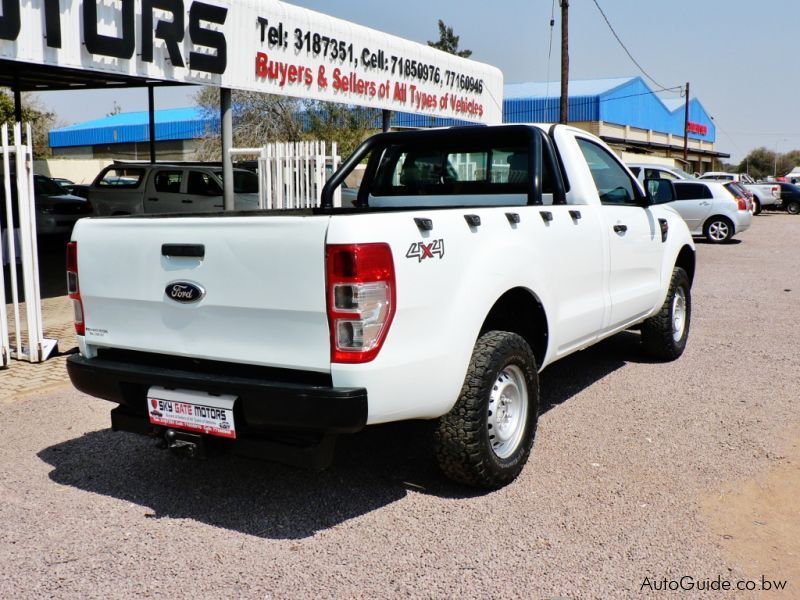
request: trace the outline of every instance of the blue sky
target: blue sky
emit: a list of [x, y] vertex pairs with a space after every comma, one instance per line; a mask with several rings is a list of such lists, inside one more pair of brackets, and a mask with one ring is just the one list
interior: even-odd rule
[[[697, 96], [717, 123], [717, 148], [738, 160], [754, 147], [763, 146], [783, 152], [800, 147], [800, 113], [798, 109], [800, 66], [796, 51], [800, 19], [800, 0], [597, 0], [624, 43], [644, 69], [665, 88], [690, 82], [693, 96]], [[437, 20], [442, 19], [461, 36], [461, 47], [473, 50], [473, 58], [496, 66], [503, 70], [506, 82], [545, 81], [548, 73], [549, 19], [554, 0], [496, 0], [492, 2], [469, 0], [407, 0], [397, 3], [375, 0], [294, 0], [290, 3], [302, 6], [423, 43], [438, 37]], [[570, 0], [570, 76], [575, 79], [641, 75], [612, 35], [592, 0]], [[40, 93], [41, 98], [66, 125], [103, 116], [112, 110], [115, 99], [125, 111], [147, 109], [147, 90], [131, 90]], [[157, 109], [191, 105], [190, 88], [156, 89]], [[559, 8], [556, 0], [556, 24], [549, 68], [551, 80], [559, 79]]]

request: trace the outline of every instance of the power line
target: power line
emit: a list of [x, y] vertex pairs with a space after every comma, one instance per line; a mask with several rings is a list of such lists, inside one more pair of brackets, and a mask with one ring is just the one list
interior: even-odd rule
[[660, 89], [656, 91], [669, 91], [682, 89], [682, 86], [665, 87], [656, 81], [640, 64], [633, 56], [614, 29], [605, 13], [598, 3], [598, 0], [592, 0], [604, 19], [611, 32], [630, 59], [644, 75]]

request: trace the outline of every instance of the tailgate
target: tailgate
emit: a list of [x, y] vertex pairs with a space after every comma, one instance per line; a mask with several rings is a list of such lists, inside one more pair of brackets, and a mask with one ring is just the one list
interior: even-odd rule
[[[329, 216], [216, 216], [212, 217], [93, 219], [81, 220], [72, 237], [78, 242], [78, 266], [86, 327], [86, 344], [275, 367], [330, 371], [330, 349], [325, 296], [325, 240]], [[206, 293], [196, 302], [181, 303], [168, 296], [167, 288], [179, 282], [192, 284]], [[203, 258], [162, 255], [163, 244], [202, 246]]]

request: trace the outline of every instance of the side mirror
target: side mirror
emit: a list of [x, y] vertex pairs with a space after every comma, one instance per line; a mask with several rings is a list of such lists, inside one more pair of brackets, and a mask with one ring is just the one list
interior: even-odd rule
[[668, 179], [659, 179], [646, 179], [644, 185], [648, 199], [651, 205], [668, 203], [676, 200], [677, 195], [672, 181]]

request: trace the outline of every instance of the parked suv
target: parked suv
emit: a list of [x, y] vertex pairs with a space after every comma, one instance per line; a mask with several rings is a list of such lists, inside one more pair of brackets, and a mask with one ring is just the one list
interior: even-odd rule
[[694, 180], [696, 181], [675, 181], [676, 201], [668, 203], [683, 217], [693, 236], [704, 236], [710, 243], [720, 243], [729, 241], [733, 236], [749, 228], [751, 224], [752, 214], [748, 199], [731, 183]]
[[[84, 198], [76, 196], [70, 194], [49, 177], [36, 174], [34, 178], [34, 194], [36, 229], [38, 235], [69, 235], [78, 219], [93, 215], [92, 205]], [[20, 226], [17, 201], [17, 191], [15, 182], [11, 187], [12, 207], [12, 216], [16, 229]], [[8, 221], [6, 211], [4, 187], [0, 185], [0, 222], [4, 227]]]
[[[89, 188], [89, 197], [98, 215], [104, 216], [130, 214], [154, 213], [214, 212], [223, 210], [223, 190], [221, 167], [141, 163], [114, 164], [103, 169]], [[258, 208], [258, 178], [256, 174], [242, 169], [234, 169], [234, 184], [235, 208], [242, 210], [253, 210]]]

